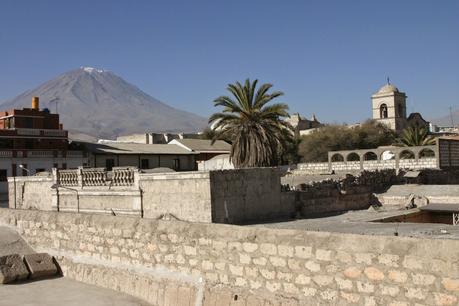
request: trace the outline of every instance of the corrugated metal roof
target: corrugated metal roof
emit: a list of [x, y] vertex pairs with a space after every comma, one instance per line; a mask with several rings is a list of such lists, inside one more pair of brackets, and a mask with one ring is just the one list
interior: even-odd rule
[[85, 148], [89, 151], [96, 154], [180, 154], [189, 155], [196, 154], [195, 152], [191, 152], [183, 148], [178, 145], [170, 144], [148, 144], [126, 143], [107, 143], [103, 144], [95, 143], [84, 143]]
[[176, 139], [170, 142], [174, 143], [174, 141], [178, 142], [184, 146], [196, 152], [205, 153], [210, 153], [214, 152], [219, 153], [229, 153], [231, 149], [231, 145], [223, 140], [217, 140], [212, 146], [211, 140], [199, 139]]

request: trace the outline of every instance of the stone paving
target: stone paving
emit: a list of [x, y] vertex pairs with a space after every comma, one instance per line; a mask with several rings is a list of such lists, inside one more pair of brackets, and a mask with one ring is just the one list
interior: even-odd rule
[[83, 305], [100, 306], [132, 306], [149, 305], [143, 301], [115, 291], [85, 284], [65, 278], [54, 278], [45, 280], [7, 285], [0, 285], [0, 306], [22, 305], [32, 306], [79, 306]]

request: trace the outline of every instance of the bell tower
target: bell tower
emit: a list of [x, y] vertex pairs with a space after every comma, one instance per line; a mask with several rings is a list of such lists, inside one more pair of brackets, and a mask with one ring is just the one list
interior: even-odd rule
[[386, 84], [371, 96], [372, 102], [372, 117], [373, 119], [386, 125], [397, 133], [399, 133], [407, 126], [406, 105], [406, 99], [407, 97], [405, 93], [400, 91], [397, 87], [391, 84], [388, 79]]

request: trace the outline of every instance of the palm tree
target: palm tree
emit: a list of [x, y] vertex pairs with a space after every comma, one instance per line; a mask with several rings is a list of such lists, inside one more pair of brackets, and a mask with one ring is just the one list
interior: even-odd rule
[[209, 122], [216, 133], [213, 138], [213, 141], [220, 139], [231, 139], [232, 147], [230, 154], [230, 159], [236, 168], [273, 166], [278, 164], [286, 143], [285, 130], [291, 130], [291, 126], [282, 119], [288, 116], [288, 105], [281, 103], [266, 105], [273, 100], [283, 95], [281, 91], [268, 92], [271, 88], [273, 84], [263, 84], [256, 90], [258, 80], [251, 82], [248, 78], [243, 85], [238, 82], [228, 85], [227, 90], [231, 93], [233, 97], [225, 96], [221, 96], [214, 100], [214, 105], [223, 107], [222, 112], [216, 113], [210, 117]]
[[401, 136], [398, 141], [400, 145], [405, 146], [419, 146], [432, 145], [436, 142], [435, 138], [429, 135], [427, 129], [422, 127], [421, 128], [410, 126], [402, 131]]

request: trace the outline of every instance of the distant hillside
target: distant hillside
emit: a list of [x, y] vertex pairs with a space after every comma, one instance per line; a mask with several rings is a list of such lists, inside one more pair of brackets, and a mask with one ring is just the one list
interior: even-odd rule
[[[451, 115], [449, 114], [442, 117], [430, 120], [432, 123], [441, 126], [451, 126]], [[452, 111], [452, 115], [454, 124], [454, 126], [458, 126], [459, 124], [459, 109], [457, 109]]]
[[174, 108], [148, 95], [135, 86], [127, 82], [112, 72], [86, 67], [64, 73], [32, 90], [27, 91], [16, 97], [1, 104], [0, 109], [4, 109], [30, 107], [31, 99], [34, 95], [40, 97], [40, 108], [48, 108], [54, 113], [58, 102], [58, 111], [61, 116], [61, 121], [66, 129], [101, 138], [113, 138], [120, 135], [149, 131], [160, 132], [193, 132], [200, 131], [206, 127], [207, 123], [206, 119], [194, 114]]

